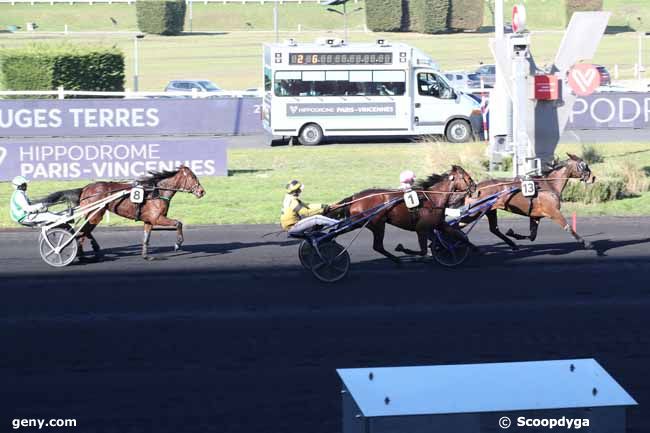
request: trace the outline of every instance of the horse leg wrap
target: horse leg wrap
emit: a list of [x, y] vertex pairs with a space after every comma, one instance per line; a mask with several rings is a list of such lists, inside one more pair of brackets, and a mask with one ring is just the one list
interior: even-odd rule
[[143, 240], [142, 253], [143, 257], [147, 257], [148, 253], [148, 246], [151, 234], [151, 232], [145, 231], [143, 236]]
[[183, 226], [182, 222], [178, 221], [176, 225], [177, 233], [177, 241], [175, 245], [174, 246], [175, 251], [176, 251], [180, 250], [184, 240], [182, 233], [182, 230]]

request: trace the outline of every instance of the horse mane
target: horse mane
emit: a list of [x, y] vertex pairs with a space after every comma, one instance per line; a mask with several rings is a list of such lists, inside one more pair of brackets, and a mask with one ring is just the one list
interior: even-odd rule
[[542, 175], [545, 176], [553, 172], [562, 168], [566, 167], [568, 160], [562, 161], [556, 159], [551, 162], [552, 163], [547, 164], [545, 168], [542, 171]]
[[429, 188], [435, 185], [446, 178], [447, 176], [444, 174], [440, 174], [432, 173], [431, 175], [424, 179], [416, 182], [415, 186], [416, 188], [425, 189]]
[[139, 178], [138, 182], [142, 184], [152, 186], [165, 179], [171, 178], [177, 174], [181, 169], [177, 169], [175, 170], [149, 171], [149, 175]]

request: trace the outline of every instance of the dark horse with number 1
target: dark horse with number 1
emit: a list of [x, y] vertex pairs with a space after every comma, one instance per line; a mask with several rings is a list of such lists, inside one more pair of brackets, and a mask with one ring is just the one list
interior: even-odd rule
[[[476, 185], [469, 174], [461, 167], [452, 165], [452, 170], [442, 175], [433, 174], [423, 181], [417, 184], [413, 189], [417, 193], [421, 204], [417, 209], [409, 210], [403, 200], [382, 212], [368, 222], [367, 228], [373, 233], [373, 249], [383, 255], [396, 262], [401, 261], [398, 257], [386, 251], [383, 244], [386, 223], [393, 225], [402, 229], [417, 232], [420, 250], [415, 251], [404, 248], [400, 243], [395, 250], [410, 255], [419, 255], [423, 256], [427, 254], [427, 244], [433, 233], [433, 229], [439, 229], [449, 236], [467, 243], [472, 249], [477, 250], [458, 229], [445, 223], [445, 208], [450, 205], [453, 196], [460, 196], [461, 199], [475, 190]], [[343, 218], [361, 214], [405, 194], [404, 190], [369, 189], [358, 193], [332, 206], [328, 216]]]
[[180, 249], [183, 242], [183, 225], [181, 221], [168, 218], [167, 215], [171, 201], [177, 192], [191, 193], [198, 198], [205, 196], [205, 191], [197, 177], [190, 168], [183, 165], [176, 170], [171, 171], [151, 172], [149, 176], [140, 179], [136, 184], [121, 182], [97, 182], [78, 189], [55, 192], [44, 199], [43, 203], [52, 204], [66, 200], [75, 205], [85, 206], [106, 198], [118, 192], [129, 190], [135, 187], [142, 187], [145, 193], [143, 204], [136, 204], [131, 201], [128, 194], [114, 201], [107, 203], [105, 207], [91, 217], [87, 224], [80, 233], [79, 244], [81, 253], [83, 256], [83, 243], [86, 238], [90, 240], [94, 253], [99, 254], [100, 248], [92, 233], [94, 229], [102, 220], [104, 214], [107, 210], [124, 218], [144, 222], [144, 233], [142, 249], [142, 257], [149, 260], [153, 259], [148, 254], [148, 246], [152, 228], [156, 226], [175, 228], [177, 233], [177, 240], [175, 244], [175, 250]]

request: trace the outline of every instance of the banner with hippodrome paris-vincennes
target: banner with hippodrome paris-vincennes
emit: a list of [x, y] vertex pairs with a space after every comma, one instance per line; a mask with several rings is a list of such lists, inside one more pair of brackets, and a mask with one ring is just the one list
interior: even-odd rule
[[9, 180], [18, 175], [22, 175], [32, 180], [116, 179], [134, 179], [144, 176], [150, 171], [172, 170], [183, 164], [191, 168], [197, 176], [227, 176], [227, 147], [224, 139], [209, 137], [190, 137], [169, 139], [105, 139], [90, 141], [86, 138], [51, 141], [43, 141], [42, 139], [0, 142], [0, 181]]
[[35, 180], [51, 179], [62, 180], [85, 179], [133, 179], [144, 175], [150, 170], [170, 170], [183, 163], [189, 166], [198, 176], [214, 176], [227, 175], [227, 136], [235, 135], [256, 134], [262, 132], [260, 116], [261, 99], [255, 98], [186, 99], [156, 99], [0, 100], [0, 180], [9, 180], [19, 174]]

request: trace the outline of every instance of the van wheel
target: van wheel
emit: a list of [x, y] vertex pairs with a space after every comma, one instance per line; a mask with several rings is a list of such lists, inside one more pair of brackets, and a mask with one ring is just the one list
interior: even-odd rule
[[312, 145], [317, 145], [321, 143], [323, 138], [323, 132], [321, 127], [317, 124], [313, 123], [309, 123], [302, 128], [298, 137], [298, 140], [301, 145], [309, 146]]
[[456, 143], [465, 143], [471, 141], [472, 136], [472, 132], [470, 124], [465, 120], [459, 119], [455, 119], [448, 124], [446, 131], [446, 137], [449, 142]]

